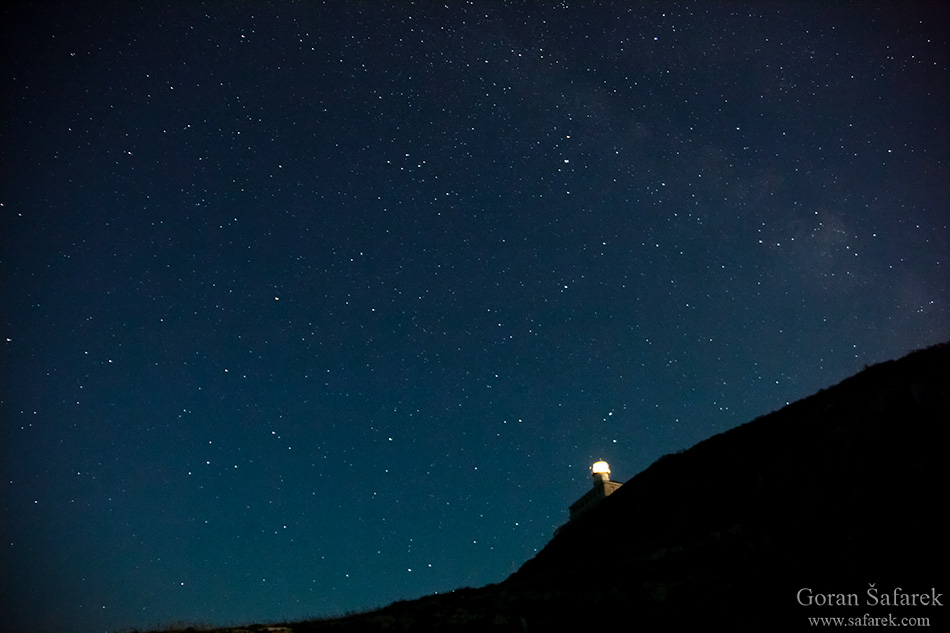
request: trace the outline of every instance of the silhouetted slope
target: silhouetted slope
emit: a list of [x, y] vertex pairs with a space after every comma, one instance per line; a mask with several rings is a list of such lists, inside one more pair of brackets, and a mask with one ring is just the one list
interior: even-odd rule
[[[947, 425], [950, 420], [950, 344], [943, 344], [870, 368], [836, 386], [705, 441], [682, 453], [663, 457], [582, 518], [564, 527], [541, 552], [503, 583], [393, 604], [374, 612], [333, 620], [288, 625], [295, 631], [534, 631], [579, 630], [593, 625], [620, 630], [665, 630], [698, 627], [756, 630], [805, 630], [810, 616], [929, 617], [931, 627], [947, 626], [947, 607], [868, 606], [868, 583], [887, 593], [900, 586], [906, 592], [949, 591], [946, 541], [950, 523], [944, 510], [948, 478]], [[859, 606], [801, 606], [795, 596], [803, 586], [822, 593], [856, 594]]]
[[[948, 520], [943, 506], [947, 481], [947, 427], [950, 415], [950, 345], [944, 344], [869, 368], [838, 385], [747, 424], [711, 438], [682, 453], [664, 457], [622, 487], [591, 514], [561, 532], [506, 583], [512, 587], [542, 588], [578, 604], [599, 604], [601, 595], [613, 595], [627, 604], [619, 609], [608, 602], [602, 616], [620, 621], [635, 616], [628, 606], [636, 602], [659, 624], [674, 620], [709, 625], [708, 617], [742, 617], [752, 624], [776, 626], [771, 617], [804, 628], [807, 615], [835, 615], [835, 608], [805, 610], [794, 598], [803, 585], [825, 592], [859, 593], [863, 605], [868, 584], [922, 591], [936, 584], [946, 588]], [[859, 617], [866, 611], [852, 608], [844, 614]]]

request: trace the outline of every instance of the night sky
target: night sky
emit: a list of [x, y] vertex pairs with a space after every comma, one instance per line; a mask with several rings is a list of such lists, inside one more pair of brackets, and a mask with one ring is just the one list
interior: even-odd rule
[[74, 633], [197, 621], [218, 624], [317, 617], [502, 580], [545, 545], [589, 483], [589, 464], [604, 458], [624, 481], [657, 459], [836, 383], [865, 367], [950, 338], [950, 21], [946, 3], [578, 3], [184, 2], [174, 3], [27, 3], [3, 9], [0, 78], [0, 629]]

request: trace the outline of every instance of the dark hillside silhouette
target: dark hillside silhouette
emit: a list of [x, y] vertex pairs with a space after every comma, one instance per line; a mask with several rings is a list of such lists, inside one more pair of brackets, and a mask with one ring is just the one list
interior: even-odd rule
[[[588, 513], [563, 528], [539, 554], [501, 584], [393, 604], [381, 610], [333, 620], [285, 625], [295, 631], [533, 631], [578, 630], [592, 626], [608, 630], [680, 630], [691, 627], [761, 630], [806, 630], [809, 617], [927, 617], [932, 628], [947, 626], [950, 599], [938, 598], [945, 606], [882, 605], [879, 597], [900, 587], [903, 594], [950, 594], [946, 540], [950, 527], [945, 509], [948, 483], [947, 425], [950, 421], [950, 344], [942, 344], [869, 368], [835, 386], [703, 442], [683, 452], [661, 458]], [[828, 595], [830, 604], [803, 606], [795, 597], [802, 588]], [[867, 589], [876, 587], [879, 604], [871, 604]], [[853, 596], [858, 603], [834, 605]]]
[[[942, 499], [948, 478], [947, 425], [950, 421], [950, 346], [945, 344], [869, 368], [838, 385], [749, 423], [711, 438], [682, 453], [664, 457], [619, 490], [588, 518], [564, 531], [508, 581], [511, 586], [540, 587], [594, 604], [614, 592], [618, 599], [605, 604], [603, 616], [619, 623], [635, 615], [627, 606], [636, 603], [659, 624], [677, 621], [708, 625], [720, 618], [746, 620], [750, 627], [788, 625], [805, 628], [807, 615], [835, 615], [834, 610], [805, 609], [794, 600], [798, 589], [809, 586], [823, 592], [858, 593], [863, 605], [870, 582], [891, 591], [897, 585], [908, 591], [923, 591], [937, 585], [946, 589], [948, 521]], [[842, 609], [845, 615], [862, 616], [866, 610]], [[944, 611], [935, 607], [929, 615], [942, 616]]]

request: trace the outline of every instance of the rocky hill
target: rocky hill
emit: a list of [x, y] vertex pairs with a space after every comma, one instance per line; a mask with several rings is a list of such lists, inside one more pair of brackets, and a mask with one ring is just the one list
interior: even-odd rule
[[502, 583], [397, 603], [379, 610], [338, 619], [272, 626], [271, 631], [533, 631], [578, 630], [592, 626], [614, 630], [680, 630], [686, 627], [721, 627], [734, 630], [803, 630], [819, 625], [812, 618], [844, 618], [838, 625], [867, 626], [899, 623], [947, 627], [950, 589], [947, 552], [948, 425], [950, 421], [950, 344], [942, 344], [869, 368], [835, 386], [744, 425], [715, 436], [683, 452], [661, 458], [586, 515], [562, 528], [540, 553]]

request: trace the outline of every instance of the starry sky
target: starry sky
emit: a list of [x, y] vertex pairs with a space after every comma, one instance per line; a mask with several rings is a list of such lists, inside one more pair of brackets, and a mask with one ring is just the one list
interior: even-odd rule
[[588, 485], [591, 462], [609, 460], [615, 479], [628, 479], [657, 459], [836, 383], [864, 367], [950, 338], [950, 135], [950, 20], [944, 3], [726, 3], [276, 2], [14, 3], [1, 10], [0, 161], [0, 609], [10, 630], [77, 633], [190, 622], [221, 624], [325, 616], [503, 579], [543, 547]]

